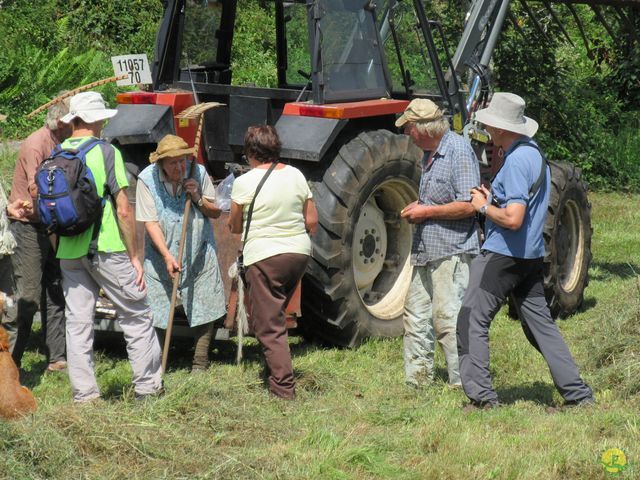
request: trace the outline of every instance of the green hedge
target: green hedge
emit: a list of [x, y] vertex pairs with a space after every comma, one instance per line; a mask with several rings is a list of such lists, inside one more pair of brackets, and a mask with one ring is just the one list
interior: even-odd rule
[[[640, 163], [638, 126], [640, 122], [640, 48], [621, 22], [611, 24], [616, 30], [616, 40], [612, 39], [587, 6], [576, 6], [589, 40], [589, 51], [585, 48], [579, 31], [564, 5], [555, 5], [556, 10], [567, 20], [564, 24], [575, 46], [565, 40], [547, 13], [537, 4], [536, 14], [547, 34], [542, 36], [519, 4], [514, 3], [511, 8], [519, 28], [507, 21], [494, 56], [494, 85], [497, 90], [511, 91], [521, 95], [528, 101], [528, 114], [541, 122], [539, 141], [551, 159], [572, 161], [582, 168], [594, 188], [640, 189]], [[113, 74], [109, 57], [117, 54], [145, 52], [152, 59], [156, 31], [162, 12], [162, 2], [158, 0], [41, 0], [4, 0], [0, 5], [0, 111], [10, 117], [1, 127], [3, 138], [22, 137], [42, 123], [45, 114], [28, 121], [24, 115], [53, 97], [62, 89], [69, 89]], [[239, 3], [232, 63], [235, 83], [271, 86], [276, 84], [275, 45], [272, 3], [255, 0], [243, 0]], [[459, 0], [436, 0], [426, 4], [429, 14], [442, 22], [450, 50], [454, 50], [461, 29], [463, 1]], [[100, 88], [111, 102], [116, 90], [113, 84]], [[640, 15], [630, 16], [640, 32]]]

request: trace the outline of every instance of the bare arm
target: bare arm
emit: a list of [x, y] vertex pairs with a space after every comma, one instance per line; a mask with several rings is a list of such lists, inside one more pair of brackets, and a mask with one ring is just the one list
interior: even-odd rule
[[305, 229], [312, 235], [315, 235], [317, 228], [318, 220], [318, 216], [316, 207], [314, 201], [311, 199], [306, 199], [303, 209], [303, 213], [305, 225]]
[[[190, 194], [194, 207], [198, 208], [204, 215], [210, 218], [218, 218], [222, 211], [214, 205], [214, 202], [201, 195], [200, 190], [199, 192], [200, 187], [194, 179], [189, 179], [184, 182], [184, 189]], [[197, 205], [200, 199], [202, 199], [202, 206]]]
[[[493, 205], [488, 205], [485, 216], [501, 227], [511, 230], [518, 230], [522, 225], [526, 210], [526, 205], [519, 203], [510, 203], [504, 208], [500, 208]], [[472, 204], [475, 210], [479, 211], [482, 206], [487, 204], [490, 193], [486, 187], [482, 186], [472, 190]]]
[[243, 218], [243, 206], [238, 204], [234, 202], [231, 202], [231, 206], [229, 218], [228, 223], [229, 228], [232, 233], [238, 234], [242, 234]]
[[207, 217], [212, 218], [217, 218], [221, 216], [222, 210], [215, 206], [214, 202], [209, 200], [205, 197], [201, 197], [202, 199], [202, 205], [198, 207], [197, 204], [197, 200], [194, 202], [197, 208]]
[[116, 209], [118, 225], [130, 259], [133, 266], [136, 271], [136, 284], [142, 292], [146, 287], [143, 276], [143, 269], [140, 260], [137, 256], [136, 243], [136, 232], [135, 217], [126, 193], [126, 189], [123, 188], [116, 193], [115, 198]]
[[421, 205], [414, 202], [401, 211], [400, 216], [407, 219], [411, 223], [421, 223], [428, 219], [445, 220], [456, 220], [470, 217], [475, 214], [475, 210], [470, 202], [462, 202], [457, 201], [442, 205]]
[[176, 272], [180, 271], [181, 266], [173, 256], [167, 247], [165, 237], [158, 221], [149, 221], [145, 223], [145, 229], [153, 244], [165, 261], [168, 273], [171, 278], [174, 278]]

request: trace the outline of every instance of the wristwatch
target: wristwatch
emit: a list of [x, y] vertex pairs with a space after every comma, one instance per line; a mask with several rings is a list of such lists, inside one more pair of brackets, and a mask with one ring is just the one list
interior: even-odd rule
[[201, 196], [198, 201], [197, 204], [198, 207], [202, 207], [203, 205], [203, 197]]
[[479, 213], [486, 216], [486, 213], [490, 204], [488, 203], [486, 203], [479, 209]]

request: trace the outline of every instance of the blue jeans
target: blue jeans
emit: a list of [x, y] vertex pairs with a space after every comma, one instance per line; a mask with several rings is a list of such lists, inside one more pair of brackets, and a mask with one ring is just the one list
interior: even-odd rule
[[456, 332], [457, 317], [469, 278], [469, 266], [473, 257], [469, 254], [459, 254], [432, 262], [424, 266], [414, 266], [411, 283], [405, 300], [404, 319], [404, 358], [406, 382], [417, 387], [433, 380], [433, 372], [435, 339], [441, 344], [446, 360], [450, 385], [460, 385]]

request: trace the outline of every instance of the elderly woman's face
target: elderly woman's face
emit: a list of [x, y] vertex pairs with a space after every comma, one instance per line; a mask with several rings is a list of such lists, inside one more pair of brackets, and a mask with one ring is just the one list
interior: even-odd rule
[[167, 179], [173, 182], [182, 182], [186, 171], [186, 156], [181, 156], [179, 157], [172, 157], [166, 158], [162, 160], [162, 167], [164, 172]]

